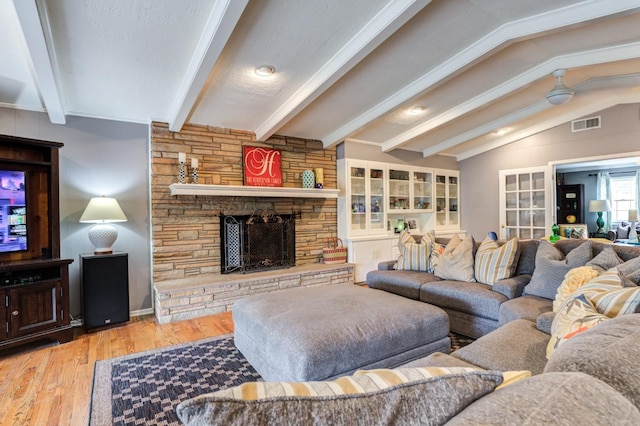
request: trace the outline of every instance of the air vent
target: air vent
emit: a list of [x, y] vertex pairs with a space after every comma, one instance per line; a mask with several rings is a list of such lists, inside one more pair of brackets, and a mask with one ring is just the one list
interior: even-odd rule
[[595, 116], [597, 117], [592, 117], [579, 120], [575, 120], [571, 122], [571, 126], [572, 132], [577, 132], [587, 130], [595, 129], [601, 127], [601, 116]]

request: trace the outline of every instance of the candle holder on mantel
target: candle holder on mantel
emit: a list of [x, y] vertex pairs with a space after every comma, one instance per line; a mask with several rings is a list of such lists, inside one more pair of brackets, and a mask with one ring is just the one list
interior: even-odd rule
[[180, 184], [184, 184], [185, 182], [187, 170], [186, 172], [186, 153], [180, 152], [178, 155], [179, 169], [179, 173], [178, 180]]
[[198, 182], [198, 160], [197, 158], [193, 158], [191, 163], [192, 171], [192, 182], [193, 184], [197, 184]]

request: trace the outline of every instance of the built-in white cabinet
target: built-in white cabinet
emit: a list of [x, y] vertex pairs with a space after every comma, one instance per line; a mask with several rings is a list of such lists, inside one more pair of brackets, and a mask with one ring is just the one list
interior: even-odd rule
[[443, 170], [438, 169], [434, 170], [435, 178], [436, 222], [435, 229], [459, 229], [460, 225], [460, 185], [459, 172], [452, 170]]
[[338, 163], [338, 234], [348, 249], [348, 261], [355, 264], [355, 282], [364, 282], [368, 271], [376, 269], [379, 262], [395, 259], [398, 254], [396, 249], [398, 236], [396, 230], [399, 224], [406, 226], [411, 233], [422, 234], [434, 228], [437, 236], [449, 236], [455, 234], [465, 234], [459, 228], [459, 171], [435, 169], [349, 159], [340, 159]]

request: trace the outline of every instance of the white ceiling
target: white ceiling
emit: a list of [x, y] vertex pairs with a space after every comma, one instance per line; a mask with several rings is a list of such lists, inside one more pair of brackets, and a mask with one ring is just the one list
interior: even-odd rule
[[[569, 0], [267, 0], [0, 0], [0, 107], [47, 112], [52, 123], [64, 124], [70, 115], [134, 122], [167, 121], [172, 130], [179, 130], [185, 122], [254, 131], [260, 141], [275, 133], [322, 140], [327, 148], [346, 139], [366, 141], [387, 152], [402, 148], [426, 155], [449, 154], [461, 160], [620, 103], [640, 103], [640, 1], [614, 0], [573, 1]], [[543, 97], [556, 84], [552, 71], [566, 67], [565, 83], [577, 92], [572, 102], [552, 107]], [[278, 72], [267, 79], [255, 76], [255, 66], [272, 64]], [[407, 110], [417, 106], [425, 108], [420, 115], [408, 115]], [[495, 132], [506, 127], [509, 131], [500, 135]]]

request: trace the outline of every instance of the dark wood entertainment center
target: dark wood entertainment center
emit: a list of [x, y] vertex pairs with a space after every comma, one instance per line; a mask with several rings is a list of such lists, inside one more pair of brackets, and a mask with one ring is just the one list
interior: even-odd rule
[[[5, 302], [0, 304], [0, 350], [42, 339], [50, 339], [67, 342], [73, 339], [73, 333], [69, 311], [69, 283], [68, 266], [74, 260], [60, 258], [59, 177], [59, 150], [64, 144], [16, 137], [0, 135], [0, 170], [19, 171], [24, 173], [25, 204], [26, 210], [26, 250], [0, 252], [0, 299]], [[5, 239], [5, 222], [1, 222], [1, 239]]]

